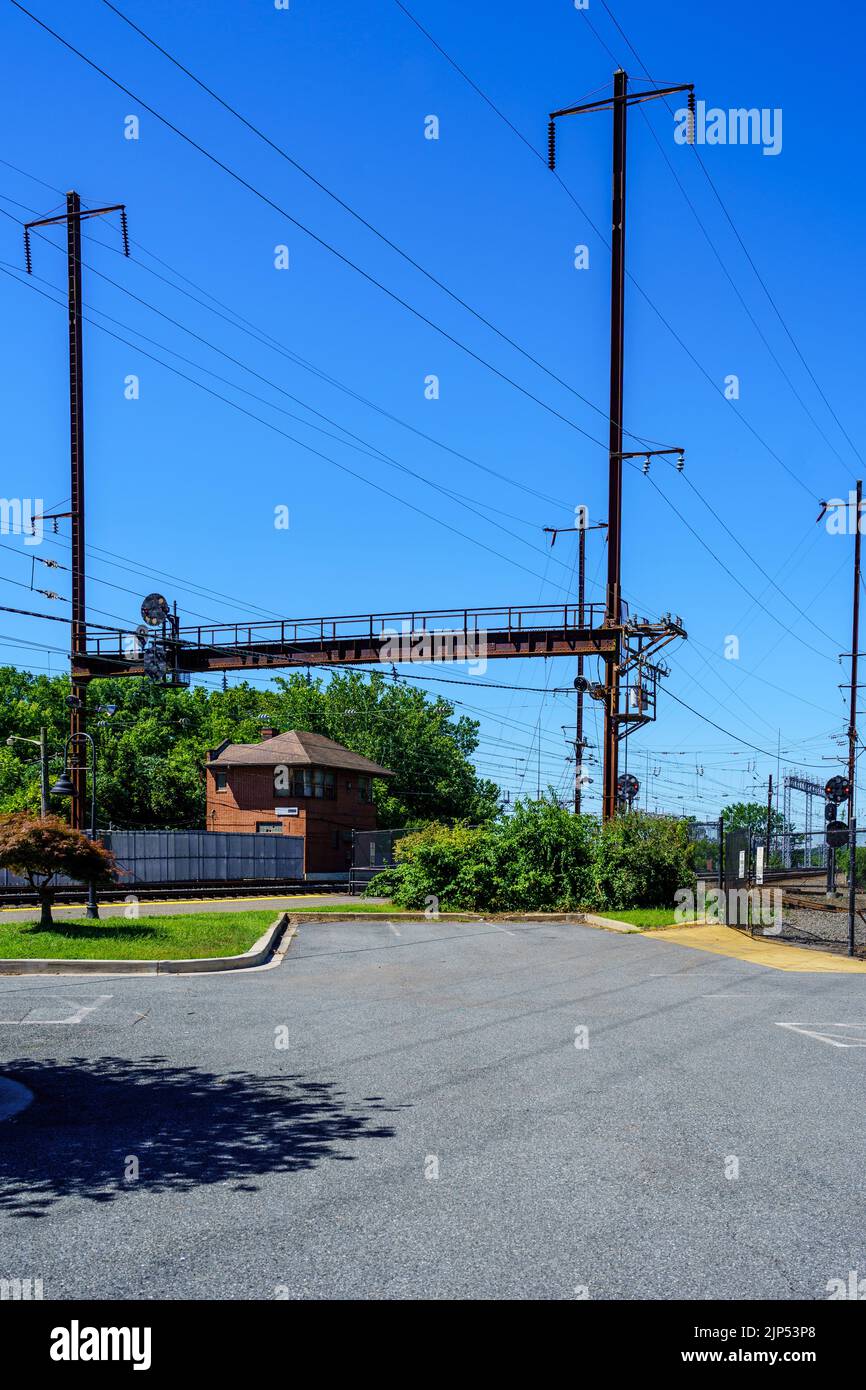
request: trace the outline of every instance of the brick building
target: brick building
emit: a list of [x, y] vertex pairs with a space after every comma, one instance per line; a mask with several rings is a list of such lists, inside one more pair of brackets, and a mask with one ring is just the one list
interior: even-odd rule
[[280, 733], [265, 727], [258, 744], [233, 744], [228, 740], [209, 753], [206, 768], [206, 824], [208, 830], [303, 836], [305, 844], [304, 869], [306, 875], [343, 874], [352, 864], [352, 829], [375, 830], [376, 814], [372, 796], [372, 778], [392, 778], [393, 772], [323, 736], [302, 731]]

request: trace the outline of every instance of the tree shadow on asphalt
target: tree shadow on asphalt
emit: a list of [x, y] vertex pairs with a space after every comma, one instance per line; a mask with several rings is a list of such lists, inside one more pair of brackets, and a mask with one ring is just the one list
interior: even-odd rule
[[[3, 1124], [0, 1139], [0, 1210], [11, 1216], [44, 1216], [56, 1201], [69, 1195], [108, 1204], [127, 1192], [188, 1192], [201, 1186], [234, 1181], [237, 1191], [257, 1191], [255, 1178], [313, 1168], [324, 1160], [347, 1162], [355, 1158], [346, 1148], [360, 1140], [384, 1140], [396, 1136], [393, 1127], [377, 1121], [405, 1106], [387, 1106], [380, 1096], [367, 1096], [360, 1104], [349, 1102], [334, 1083], [308, 1081], [289, 1074], [261, 1076], [245, 1072], [218, 1074], [190, 1066], [178, 1067], [157, 1056], [134, 1060], [118, 1058], [43, 1060], [20, 1059], [3, 1065], [3, 1072], [31, 1089], [36, 1098], [29, 1108]], [[133, 1158], [138, 1161], [138, 1176], [129, 1177]]]

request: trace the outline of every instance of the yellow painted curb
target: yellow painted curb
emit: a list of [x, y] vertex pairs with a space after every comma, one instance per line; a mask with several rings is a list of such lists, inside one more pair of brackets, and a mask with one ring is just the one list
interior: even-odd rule
[[656, 940], [703, 950], [711, 953], [741, 960], [768, 968], [797, 973], [847, 973], [866, 974], [866, 961], [859, 960], [761, 938], [753, 938], [724, 925], [711, 924], [649, 930], [642, 933], [647, 940]]

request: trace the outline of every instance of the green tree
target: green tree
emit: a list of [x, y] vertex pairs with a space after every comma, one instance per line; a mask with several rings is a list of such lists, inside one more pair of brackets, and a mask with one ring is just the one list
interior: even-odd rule
[[78, 882], [108, 882], [117, 877], [116, 861], [112, 853], [98, 840], [91, 841], [80, 831], [71, 829], [58, 817], [35, 818], [23, 811], [7, 815], [0, 815], [0, 865], [25, 879], [38, 895], [41, 907], [40, 928], [49, 930], [53, 924], [52, 908], [57, 876], [65, 875]]
[[[724, 808], [722, 812], [722, 820], [725, 831], [746, 829], [759, 836], [765, 835], [767, 822], [767, 809], [766, 802], [739, 802]], [[783, 815], [773, 809], [771, 813], [770, 824], [772, 834], [783, 833], [787, 827]]]
[[[223, 690], [164, 688], [143, 679], [107, 678], [90, 683], [88, 727], [97, 742], [97, 800], [100, 823], [124, 827], [196, 828], [205, 825], [204, 767], [208, 750], [224, 741], [258, 742], [263, 723], [320, 733], [396, 771], [394, 780], [373, 782], [379, 825], [396, 828], [438, 819], [483, 822], [498, 813], [498, 787], [477, 774], [470, 761], [478, 743], [478, 722], [456, 714], [449, 701], [394, 682], [377, 672], [370, 678], [353, 671], [310, 680], [300, 673], [277, 679], [270, 690], [242, 682]], [[0, 668], [0, 811], [39, 810], [39, 769], [28, 744], [4, 745], [10, 733], [36, 736], [43, 723], [58, 771], [68, 724], [68, 680], [20, 673], [11, 668]], [[117, 706], [113, 715], [96, 713], [99, 705]]]

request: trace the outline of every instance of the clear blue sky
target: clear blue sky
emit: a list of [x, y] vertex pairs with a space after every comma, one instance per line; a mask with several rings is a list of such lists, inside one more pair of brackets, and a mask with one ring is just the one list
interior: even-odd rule
[[[116, 226], [92, 226], [86, 245], [85, 302], [134, 347], [86, 326], [88, 542], [102, 549], [89, 559], [91, 609], [135, 621], [140, 594], [160, 586], [186, 615], [314, 614], [562, 601], [573, 585], [574, 537], [562, 536], [551, 554], [541, 527], [568, 524], [577, 502], [606, 517], [606, 464], [604, 419], [473, 318], [211, 100], [98, 0], [30, 0], [29, 9], [289, 213], [551, 409], [536, 404], [407, 311], [215, 166], [3, 0], [0, 39], [5, 56], [2, 158], [50, 187], [0, 164], [0, 206], [20, 219], [50, 213], [73, 186], [88, 204], [126, 202], [135, 260], [122, 260]], [[626, 426], [640, 436], [686, 446], [686, 477], [664, 464], [626, 473], [623, 587], [641, 613], [679, 612], [691, 638], [671, 650], [669, 690], [733, 733], [824, 779], [846, 716], [837, 653], [850, 650], [850, 540], [815, 526], [819, 498], [847, 493], [859, 461], [787, 338], [691, 149], [674, 144], [672, 114], [658, 101], [630, 114], [628, 269], [685, 348], [630, 282], [627, 301]], [[576, 202], [391, 0], [293, 0], [285, 12], [268, 0], [118, 1], [119, 7], [330, 189], [604, 413], [607, 399], [609, 256], [587, 218], [606, 234], [609, 222], [610, 115], [584, 116], [560, 124], [558, 171]], [[782, 109], [783, 149], [774, 157], [755, 146], [704, 146], [699, 152], [740, 235], [829, 402], [857, 449], [863, 439], [860, 97], [839, 59], [864, 48], [863, 14], [839, 1], [716, 5], [610, 0], [610, 8], [656, 82], [693, 81], [708, 106]], [[581, 14], [570, 1], [407, 0], [407, 8], [520, 131], [543, 150], [547, 113], [609, 83], [616, 56], [638, 86], [642, 68], [600, 0]], [[64, 311], [2, 274], [3, 494], [59, 502], [69, 494]], [[562, 725], [572, 723], [573, 699], [538, 692], [572, 683], [571, 662], [494, 663], [467, 687], [432, 684], [484, 718], [478, 768], [512, 790], [535, 790], [539, 730], [542, 780], [569, 790]], [[629, 769], [660, 768], [649, 803], [709, 815], [753, 786], [760, 797], [775, 759], [744, 748], [661, 694], [658, 721], [629, 740]], [[63, 627], [4, 615], [0, 658], [38, 669], [64, 670], [63, 656], [19, 644], [64, 648]], [[1, 536], [0, 602], [62, 613], [66, 606], [29, 595], [31, 548]], [[279, 412], [313, 419], [278, 387], [470, 505]], [[147, 272], [189, 279], [279, 344], [265, 345]], [[292, 353], [451, 449], [514, 481], [505, 483], [376, 412], [299, 365]], [[360, 475], [353, 477], [147, 358], [148, 351]], [[61, 294], [65, 267], [59, 250], [34, 242], [34, 271]], [[229, 603], [117, 567], [117, 556], [233, 598]], [[20, 228], [0, 217], [0, 261], [22, 266]], [[152, 305], [267, 379], [264, 383], [148, 308]], [[68, 593], [67, 574], [36, 565], [37, 585]], [[717, 510], [749, 555], [723, 531], [685, 479]], [[592, 537], [590, 575], [604, 578], [604, 552]], [[711, 246], [664, 161], [660, 144], [700, 218]], [[274, 529], [274, 506], [290, 507], [290, 530]], [[589, 270], [572, 268], [575, 245], [589, 246]], [[726, 636], [740, 637], [740, 661], [723, 659]], [[720, 394], [731, 373], [741, 380], [737, 403]], [[290, 270], [274, 269], [274, 247], [289, 246]], [[34, 552], [68, 560], [64, 539]], [[127, 116], [140, 116], [140, 139], [123, 138]], [[128, 375], [140, 376], [140, 399], [123, 398]], [[439, 376], [440, 399], [425, 400], [424, 379]], [[427, 116], [439, 116], [440, 139], [423, 138]], [[522, 684], [521, 692], [485, 689], [484, 680]]]

